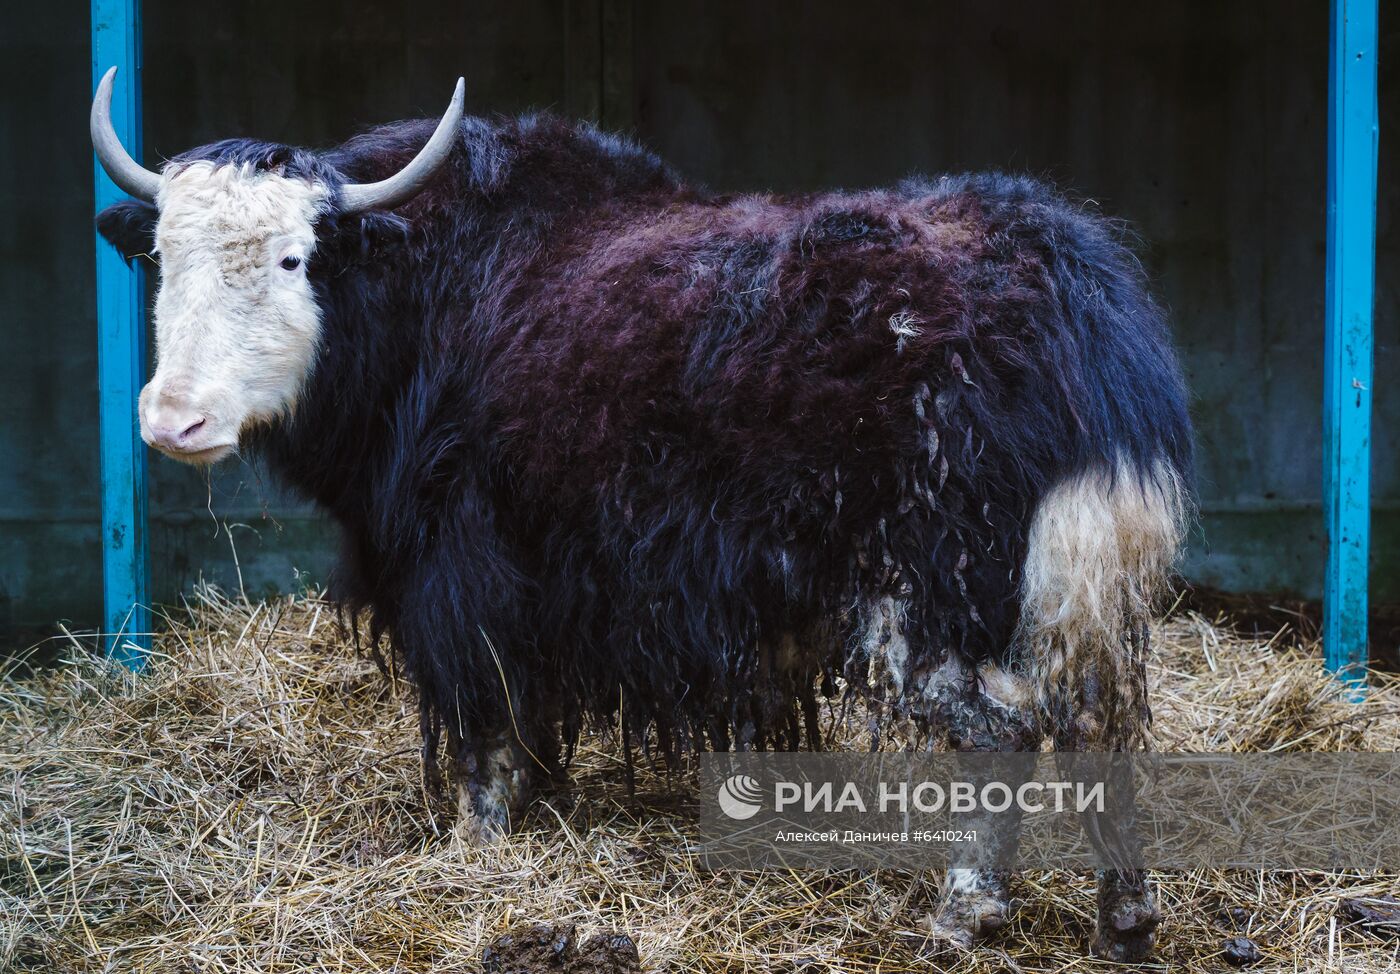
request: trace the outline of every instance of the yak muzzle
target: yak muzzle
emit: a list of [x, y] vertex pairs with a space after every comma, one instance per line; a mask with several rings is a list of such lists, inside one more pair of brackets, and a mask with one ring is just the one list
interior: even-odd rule
[[237, 444], [219, 435], [208, 415], [183, 397], [166, 395], [151, 395], [148, 387], [147, 394], [142, 396], [139, 410], [142, 438], [151, 447], [176, 460], [194, 464], [213, 464], [233, 451]]

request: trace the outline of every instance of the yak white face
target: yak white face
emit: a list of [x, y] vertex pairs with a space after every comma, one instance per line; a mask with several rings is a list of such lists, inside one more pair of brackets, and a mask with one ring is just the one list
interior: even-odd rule
[[178, 461], [212, 464], [235, 451], [242, 431], [292, 411], [314, 363], [321, 334], [320, 314], [306, 271], [315, 246], [314, 223], [328, 196], [325, 187], [267, 172], [201, 162], [182, 166], [164, 176], [157, 198], [159, 213], [155, 237], [161, 279], [155, 305], [156, 372], [139, 397], [140, 430], [146, 443]]

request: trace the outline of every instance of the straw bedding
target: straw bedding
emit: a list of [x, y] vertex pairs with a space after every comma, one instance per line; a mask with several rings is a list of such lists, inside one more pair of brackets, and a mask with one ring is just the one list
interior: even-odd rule
[[[926, 944], [917, 931], [937, 892], [932, 880], [898, 873], [701, 873], [690, 839], [695, 810], [690, 769], [639, 766], [634, 798], [626, 792], [621, 751], [605, 727], [587, 735], [573, 769], [574, 788], [538, 804], [517, 835], [488, 850], [468, 847], [453, 833], [450, 808], [422, 791], [414, 699], [357, 652], [328, 605], [312, 596], [249, 605], [203, 588], [158, 640], [159, 656], [145, 676], [132, 678], [71, 645], [72, 662], [36, 675], [14, 672], [0, 680], [0, 970], [313, 971], [477, 971], [485, 948], [505, 931], [527, 923], [575, 924], [580, 941], [601, 930], [621, 930], [635, 939], [644, 971], [1045, 971], [1110, 969], [1086, 957], [1094, 884], [1085, 874], [1026, 873], [1018, 888], [1024, 904], [1015, 922], [989, 945], [966, 952]], [[1314, 650], [1283, 633], [1267, 641], [1235, 637], [1224, 623], [1187, 613], [1161, 623], [1154, 671], [1157, 745], [1165, 750], [1400, 749], [1400, 682], [1380, 675], [1364, 703], [1350, 703], [1319, 672]], [[1156, 967], [1187, 972], [1226, 970], [1222, 947], [1233, 936], [1257, 942], [1264, 970], [1400, 970], [1400, 940], [1354, 919], [1342, 900], [1400, 894], [1396, 876], [1212, 872], [1158, 876], [1165, 924]], [[827, 723], [852, 746], [865, 746], [864, 727], [829, 713]]]

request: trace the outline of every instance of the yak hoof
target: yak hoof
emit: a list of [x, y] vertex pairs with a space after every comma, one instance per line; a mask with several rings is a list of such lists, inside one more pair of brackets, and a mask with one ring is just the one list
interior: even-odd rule
[[1132, 963], [1142, 961], [1150, 955], [1155, 944], [1157, 930], [1162, 919], [1146, 877], [1127, 877], [1117, 872], [1103, 872], [1099, 878], [1099, 904], [1098, 917], [1091, 944], [1095, 956], [1118, 963]]
[[958, 947], [969, 948], [979, 941], [989, 938], [1008, 924], [1012, 914], [1012, 904], [1007, 875], [986, 871], [952, 870], [948, 878], [947, 889], [936, 911], [927, 922], [931, 938], [949, 942]]
[[485, 848], [497, 844], [509, 833], [509, 822], [498, 817], [482, 816], [472, 809], [464, 810], [459, 808], [458, 820], [453, 829], [453, 833], [463, 844], [473, 848]]
[[508, 804], [499, 800], [498, 794], [474, 787], [472, 781], [458, 782], [458, 819], [453, 831], [459, 840], [470, 847], [483, 848], [497, 843], [511, 832], [511, 810]]
[[496, 820], [487, 819], [474, 812], [458, 813], [458, 818], [451, 831], [462, 844], [477, 849], [483, 849], [498, 844], [511, 830]]
[[502, 744], [459, 762], [457, 772], [458, 822], [453, 830], [459, 838], [471, 845], [479, 847], [491, 845], [508, 835], [530, 801], [532, 777], [529, 767], [521, 760], [521, 749], [509, 744]]

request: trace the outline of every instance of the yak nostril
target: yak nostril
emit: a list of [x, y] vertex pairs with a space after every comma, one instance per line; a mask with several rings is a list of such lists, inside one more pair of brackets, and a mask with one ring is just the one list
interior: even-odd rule
[[205, 425], [206, 420], [203, 416], [191, 423], [178, 435], [178, 440], [183, 441], [187, 439]]
[[180, 405], [158, 401], [146, 410], [143, 419], [143, 435], [151, 446], [170, 451], [182, 452], [194, 449], [194, 444], [207, 428], [208, 417], [200, 412]]

